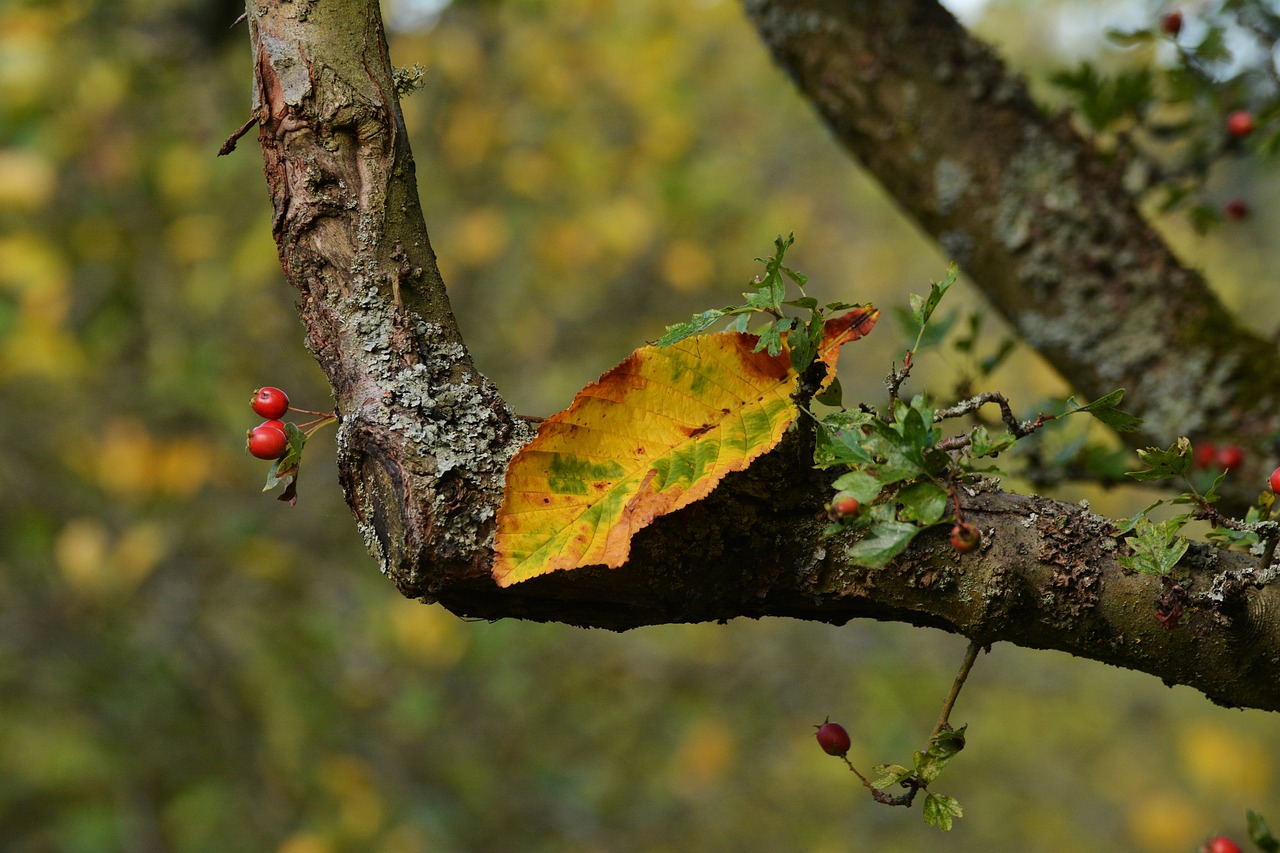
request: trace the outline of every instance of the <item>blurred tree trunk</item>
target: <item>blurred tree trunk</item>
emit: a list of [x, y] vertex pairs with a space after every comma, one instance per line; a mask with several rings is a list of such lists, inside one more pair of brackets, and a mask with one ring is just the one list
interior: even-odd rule
[[[506, 464], [532, 433], [473, 366], [448, 305], [418, 203], [415, 176], [376, 0], [305, 4], [269, 0], [249, 6], [255, 73], [255, 108], [282, 267], [298, 293], [310, 348], [332, 382], [340, 418], [339, 465], [344, 491], [371, 552], [404, 594], [484, 618], [517, 617], [620, 629], [655, 623], [779, 615], [838, 623], [864, 616], [941, 628], [978, 640], [1059, 649], [1194, 686], [1219, 703], [1279, 710], [1280, 593], [1258, 581], [1257, 559], [1196, 545], [1185, 559], [1193, 579], [1177, 592], [1119, 570], [1111, 525], [1073, 505], [986, 490], [966, 496], [966, 516], [984, 530], [984, 548], [961, 558], [933, 531], [887, 568], [871, 572], [847, 562], [844, 541], [822, 538], [830, 477], [805, 464], [793, 437], [694, 505], [657, 521], [637, 535], [626, 567], [559, 572], [499, 590], [490, 576], [493, 530]], [[1274, 383], [1254, 362], [1271, 349], [1235, 328], [1195, 274], [1181, 270], [1121, 191], [1117, 179], [1061, 122], [1045, 119], [1029, 106], [1020, 86], [935, 3], [753, 2], [747, 8], [775, 53], [847, 145], [979, 280], [1019, 329], [1088, 396], [1127, 384], [1155, 442], [1189, 431], [1226, 432], [1231, 416], [1244, 419], [1231, 433], [1262, 455], [1260, 436], [1274, 428]], [[1176, 629], [1165, 629], [1154, 616], [1160, 598], [1185, 610]]]

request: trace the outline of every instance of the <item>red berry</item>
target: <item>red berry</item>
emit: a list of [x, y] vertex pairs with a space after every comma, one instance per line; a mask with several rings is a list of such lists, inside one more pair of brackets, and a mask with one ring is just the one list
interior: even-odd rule
[[1243, 463], [1245, 454], [1243, 450], [1239, 446], [1233, 445], [1228, 445], [1219, 449], [1216, 457], [1216, 461], [1219, 466], [1229, 471], [1237, 468]]
[[1179, 10], [1163, 15], [1160, 20], [1160, 26], [1163, 32], [1175, 37], [1179, 34], [1183, 23], [1183, 15]]
[[1242, 200], [1238, 199], [1233, 199], [1225, 204], [1223, 209], [1225, 217], [1230, 220], [1238, 221], [1246, 218], [1249, 214], [1250, 210], [1248, 204]]
[[254, 412], [267, 419], [277, 419], [283, 417], [289, 407], [289, 401], [287, 395], [279, 388], [268, 386], [257, 389], [251, 401], [251, 406]]
[[981, 543], [981, 533], [977, 526], [966, 522], [960, 522], [953, 527], [950, 534], [950, 543], [953, 549], [964, 554], [972, 551]]
[[834, 501], [830, 504], [828, 511], [829, 516], [834, 520], [854, 515], [859, 511], [860, 504], [855, 498], [846, 495], [842, 497], [838, 495]]
[[1241, 848], [1232, 840], [1224, 836], [1215, 836], [1208, 841], [1201, 849], [1203, 853], [1242, 853]]
[[1229, 114], [1226, 121], [1227, 130], [1230, 135], [1236, 138], [1242, 138], [1249, 135], [1254, 129], [1254, 119], [1251, 113], [1246, 110], [1236, 110]]
[[844, 727], [837, 723], [833, 723], [828, 721], [818, 727], [816, 737], [819, 744], [826, 753], [833, 756], [845, 756], [851, 746], [851, 739]]
[[1271, 490], [1275, 493], [1280, 494], [1280, 468], [1278, 468], [1270, 474], [1269, 483]]
[[1205, 442], [1196, 446], [1193, 453], [1193, 463], [1194, 467], [1202, 469], [1207, 468], [1213, 465], [1218, 455], [1218, 448], [1213, 443]]
[[246, 446], [249, 453], [258, 458], [266, 460], [275, 460], [284, 456], [289, 444], [284, 425], [280, 420], [270, 419], [248, 431], [247, 435]]

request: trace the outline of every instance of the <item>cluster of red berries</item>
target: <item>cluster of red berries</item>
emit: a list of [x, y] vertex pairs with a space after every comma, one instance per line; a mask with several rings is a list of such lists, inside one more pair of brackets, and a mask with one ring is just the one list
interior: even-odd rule
[[247, 432], [246, 447], [249, 453], [260, 459], [275, 460], [284, 456], [288, 450], [289, 444], [284, 422], [280, 419], [290, 410], [288, 396], [279, 388], [267, 386], [255, 391], [250, 403], [253, 411], [267, 420]]
[[1202, 469], [1218, 468], [1230, 471], [1237, 469], [1243, 464], [1245, 458], [1243, 449], [1236, 445], [1227, 445], [1219, 446], [1206, 442], [1196, 445], [1193, 456], [1193, 466]]
[[[1256, 127], [1255, 118], [1249, 110], [1237, 109], [1228, 114], [1225, 123], [1226, 132], [1233, 139], [1240, 140], [1252, 134]], [[1175, 39], [1179, 36], [1184, 24], [1183, 12], [1177, 10], [1161, 15], [1159, 22], [1160, 30]], [[1247, 218], [1250, 212], [1249, 204], [1240, 199], [1232, 199], [1223, 205], [1223, 214], [1227, 220], [1238, 221]]]
[[1242, 853], [1242, 848], [1232, 840], [1224, 836], [1215, 836], [1207, 841], [1201, 848], [1201, 853]]

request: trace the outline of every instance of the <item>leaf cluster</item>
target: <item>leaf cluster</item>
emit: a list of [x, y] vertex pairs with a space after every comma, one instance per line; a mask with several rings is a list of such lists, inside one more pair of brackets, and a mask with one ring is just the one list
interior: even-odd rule
[[963, 808], [955, 798], [928, 791], [928, 786], [936, 780], [950, 761], [964, 748], [965, 725], [956, 729], [941, 730], [931, 738], [925, 750], [914, 752], [912, 768], [894, 764], [877, 765], [874, 769], [878, 776], [871, 783], [871, 787], [882, 790], [898, 787], [925, 791], [923, 814], [925, 821], [943, 831], [951, 831], [955, 818], [963, 817]]
[[[785, 237], [775, 237], [775, 253], [770, 258], [755, 258], [766, 270], [752, 280], [756, 289], [744, 292], [744, 303], [701, 312], [688, 321], [668, 326], [664, 335], [654, 342], [656, 346], [665, 347], [706, 331], [725, 318], [735, 318], [727, 328], [731, 331], [747, 331], [752, 315], [763, 315], [769, 319], [749, 331], [759, 338], [753, 352], [765, 350], [772, 356], [779, 355], [786, 340], [793, 369], [802, 376], [815, 359], [826, 320], [846, 310], [860, 306], [854, 303], [833, 302], [823, 305], [804, 293], [808, 278], [784, 263], [786, 252], [794, 243], [794, 232]], [[787, 300], [789, 284], [797, 289], [800, 296]], [[793, 312], [808, 312], [807, 320], [788, 314], [788, 308]]]
[[[1117, 409], [1125, 393], [1120, 389], [1085, 405], [1068, 398], [1065, 411], [1057, 415], [1040, 415], [1034, 422], [1017, 421], [1001, 394], [981, 394], [946, 409], [935, 408], [923, 394], [905, 402], [896, 394], [910, 371], [912, 354], [929, 339], [930, 322], [959, 272], [953, 263], [942, 281], [932, 283], [928, 295], [910, 295], [910, 309], [899, 317], [916, 337], [900, 371], [895, 368], [890, 377], [891, 399], [887, 412], [878, 414], [867, 409], [835, 411], [818, 420], [814, 461], [819, 468], [843, 466], [849, 469], [836, 480], [833, 507], [845, 498], [854, 498], [863, 510], [851, 518], [839, 516], [828, 528], [828, 534], [847, 529], [865, 531], [847, 553], [855, 563], [871, 568], [884, 567], [926, 529], [948, 521], [959, 521], [955, 490], [965, 479], [998, 473], [994, 468], [976, 469], [976, 460], [996, 457], [1051, 420], [1084, 411], [1116, 431], [1136, 431], [1141, 421]], [[994, 434], [981, 422], [964, 434], [945, 438], [938, 424], [949, 418], [972, 415], [987, 402], [999, 404], [1005, 430]], [[975, 337], [981, 321], [970, 324]]]
[[[1133, 554], [1117, 557], [1123, 567], [1129, 570], [1167, 578], [1190, 545], [1180, 532], [1191, 519], [1207, 519], [1214, 525], [1206, 537], [1223, 547], [1251, 550], [1261, 546], [1272, 552], [1280, 533], [1280, 525], [1273, 517], [1276, 496], [1269, 492], [1261, 494], [1256, 505], [1250, 508], [1243, 520], [1227, 518], [1212, 506], [1219, 501], [1218, 489], [1227, 474], [1226, 470], [1220, 471], [1203, 491], [1197, 486], [1192, 473], [1195, 455], [1191, 441], [1183, 435], [1167, 449], [1147, 448], [1138, 451], [1138, 458], [1145, 468], [1127, 473], [1133, 480], [1144, 482], [1177, 479], [1183, 481], [1186, 490], [1172, 499], [1156, 501], [1131, 518], [1117, 526], [1117, 535], [1124, 537]], [[1188, 506], [1192, 509], [1159, 522], [1152, 522], [1148, 513], [1165, 503]]]

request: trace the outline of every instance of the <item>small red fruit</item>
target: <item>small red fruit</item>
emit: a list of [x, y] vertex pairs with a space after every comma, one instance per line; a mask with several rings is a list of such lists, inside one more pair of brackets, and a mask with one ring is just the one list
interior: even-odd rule
[[817, 740], [822, 749], [829, 755], [836, 756], [845, 756], [851, 746], [851, 739], [844, 727], [837, 723], [833, 723], [828, 721], [818, 727], [816, 735]]
[[829, 516], [834, 520], [854, 515], [859, 511], [860, 504], [854, 497], [846, 496], [837, 496], [830, 505], [828, 511]]
[[1163, 15], [1160, 20], [1160, 26], [1161, 30], [1170, 35], [1176, 37], [1180, 32], [1183, 22], [1183, 14], [1179, 11], [1175, 11]]
[[284, 425], [280, 420], [270, 419], [255, 427], [247, 432], [246, 446], [249, 453], [260, 459], [273, 460], [281, 458], [288, 449], [289, 444]]
[[1238, 139], [1249, 135], [1254, 129], [1254, 119], [1251, 113], [1247, 110], [1236, 110], [1229, 114], [1226, 121], [1227, 130], [1230, 135]]
[[287, 395], [280, 388], [266, 386], [256, 390], [251, 401], [251, 406], [254, 412], [267, 419], [278, 419], [284, 416], [289, 408], [289, 401]]
[[1234, 470], [1240, 466], [1244, 460], [1244, 452], [1239, 446], [1233, 445], [1228, 445], [1219, 449], [1216, 457], [1216, 461], [1219, 466], [1229, 471]]
[[1239, 199], [1234, 199], [1229, 201], [1225, 204], [1223, 209], [1225, 217], [1230, 220], [1237, 221], [1247, 218], [1250, 212], [1250, 209], [1247, 203]]
[[960, 522], [953, 527], [950, 534], [950, 543], [953, 549], [961, 553], [972, 552], [981, 542], [981, 533], [977, 526], [966, 522]]
[[1275, 493], [1280, 494], [1280, 468], [1278, 468], [1271, 473], [1269, 480], [1270, 489]]
[[1193, 454], [1193, 463], [1194, 467], [1201, 469], [1207, 468], [1214, 464], [1218, 454], [1218, 448], [1213, 443], [1205, 442], [1195, 446]]
[[1242, 853], [1241, 848], [1232, 840], [1224, 836], [1215, 836], [1208, 841], [1201, 849], [1202, 853]]

